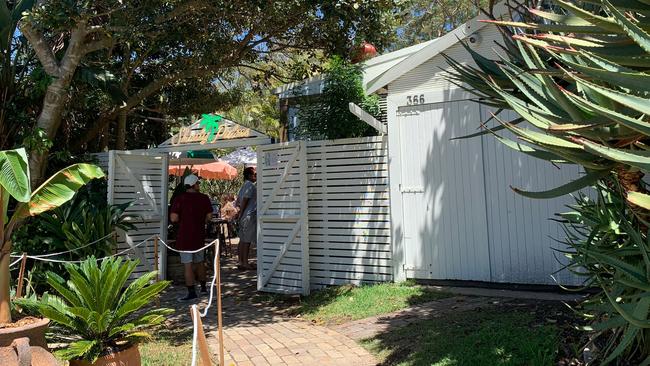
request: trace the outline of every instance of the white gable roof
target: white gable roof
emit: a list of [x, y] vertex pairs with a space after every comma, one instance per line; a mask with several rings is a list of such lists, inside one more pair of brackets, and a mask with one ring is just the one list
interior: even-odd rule
[[[367, 93], [371, 94], [387, 85], [398, 78], [430, 59], [440, 54], [450, 47], [458, 43], [489, 24], [479, 21], [481, 20], [490, 19], [482, 13], [480, 15], [461, 25], [452, 31], [434, 40], [430, 41], [416, 52], [409, 53], [407, 57], [402, 58], [389, 68], [375, 76], [370, 80], [364, 80], [364, 85]], [[498, 17], [506, 13], [507, 9], [503, 3], [498, 3], [494, 9], [494, 15]]]
[[[364, 62], [363, 67], [364, 76], [363, 84], [367, 94], [372, 94], [423, 63], [480, 30], [488, 24], [479, 21], [489, 18], [481, 14], [441, 37], [378, 56]], [[299, 82], [282, 85], [272, 91], [281, 98], [288, 98], [300, 96], [316, 95], [322, 93], [324, 85], [324, 78], [322, 74]], [[500, 3], [494, 6], [494, 14], [497, 18], [507, 13], [507, 9], [504, 3]]]

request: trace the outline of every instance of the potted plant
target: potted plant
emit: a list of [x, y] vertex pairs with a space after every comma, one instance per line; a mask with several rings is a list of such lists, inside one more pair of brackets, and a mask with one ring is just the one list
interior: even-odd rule
[[140, 366], [138, 343], [151, 337], [147, 329], [162, 323], [167, 315], [174, 312], [170, 309], [153, 309], [141, 311], [169, 285], [168, 281], [152, 282], [156, 275], [155, 271], [144, 274], [127, 285], [128, 281], [139, 262], [135, 260], [124, 261], [120, 258], [108, 258], [99, 263], [93, 256], [78, 265], [66, 264], [66, 270], [71, 280], [66, 281], [56, 273], [48, 272], [47, 282], [58, 295], [44, 294], [39, 301], [27, 300], [16, 301], [22, 306], [37, 308], [41, 315], [51, 319], [55, 339], [68, 344], [65, 348], [54, 352], [57, 356], [69, 360], [71, 366], [108, 365]]
[[[10, 256], [12, 247], [11, 238], [12, 232], [25, 218], [36, 215], [57, 207], [71, 199], [77, 190], [92, 179], [103, 177], [104, 173], [99, 167], [89, 164], [76, 164], [61, 170], [55, 174], [33, 192], [31, 190], [27, 155], [24, 148], [0, 151], [0, 346], [10, 345], [13, 339], [28, 336], [33, 344], [45, 346], [43, 334], [48, 321], [44, 319], [26, 324], [12, 324], [10, 300]], [[14, 198], [17, 202], [12, 216], [8, 217], [9, 198]]]

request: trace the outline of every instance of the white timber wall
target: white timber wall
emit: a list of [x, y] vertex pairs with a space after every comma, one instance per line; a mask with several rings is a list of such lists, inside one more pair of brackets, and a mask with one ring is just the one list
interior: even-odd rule
[[[555, 187], [580, 177], [579, 167], [569, 165], [556, 166], [509, 149], [488, 135], [465, 140], [450, 140], [477, 131], [481, 123], [490, 117], [489, 109], [472, 101], [472, 95], [445, 80], [448, 65], [441, 55], [436, 55], [388, 85], [388, 113], [391, 196], [394, 274], [396, 279], [412, 278], [446, 280], [462, 280], [530, 284], [554, 284], [556, 280], [567, 285], [579, 285], [579, 278], [562, 269], [563, 255], [553, 250], [562, 246], [553, 239], [563, 239], [560, 224], [550, 220], [555, 213], [565, 211], [571, 199], [567, 197], [550, 200], [533, 200], [518, 195], [511, 190], [510, 186], [539, 191]], [[487, 26], [479, 30], [480, 41], [473, 49], [487, 57], [494, 58], [495, 40], [501, 40], [494, 26]], [[460, 44], [455, 44], [443, 52], [458, 61], [473, 64], [471, 56]], [[517, 116], [507, 111], [501, 118], [509, 121]], [[408, 96], [418, 96], [418, 104], [408, 103]]]
[[[404, 75], [389, 84], [388, 89], [391, 96], [398, 94], [404, 94], [409, 95], [415, 92], [419, 93], [433, 91], [452, 91], [458, 87], [447, 80], [448, 70], [451, 70], [444, 57], [440, 54], [431, 58]], [[491, 59], [495, 59], [496, 55], [495, 51], [500, 51], [496, 42], [502, 43], [502, 37], [497, 28], [492, 25], [486, 25], [476, 32], [478, 41], [474, 44], [469, 44], [472, 50]], [[469, 53], [459, 42], [441, 52], [455, 60], [462, 61], [467, 64], [475, 65]], [[426, 100], [427, 103], [434, 102], [433, 100]]]
[[[316, 141], [302, 142], [306, 154], [305, 167], [291, 159], [298, 142], [261, 146], [258, 151], [258, 206], [264, 208], [269, 200], [268, 209], [263, 212], [264, 217], [258, 217], [258, 257], [260, 274], [269, 270], [282, 251], [282, 246], [289, 238], [293, 241], [280, 261], [275, 273], [264, 275], [271, 276], [266, 288], [258, 283], [258, 288], [268, 291], [298, 293], [302, 291], [302, 276], [308, 272], [311, 289], [340, 284], [355, 284], [392, 281], [392, 274], [387, 140], [384, 136], [328, 141]], [[293, 220], [296, 215], [308, 221], [308, 227], [293, 236], [296, 225]], [[304, 272], [304, 247], [300, 245], [303, 233], [307, 231], [308, 271]], [[288, 163], [292, 166], [279, 189], [274, 188], [283, 178]], [[300, 169], [306, 170], [305, 180], [300, 179]], [[301, 202], [306, 197], [306, 208]]]
[[[126, 232], [118, 231], [117, 240], [118, 244], [117, 251], [125, 250], [155, 234], [159, 236], [162, 240], [166, 240], [167, 216], [168, 159], [167, 154], [160, 154], [125, 151], [111, 151], [104, 153], [93, 154], [98, 164], [105, 172], [108, 178], [108, 204], [132, 203], [125, 213], [138, 217], [132, 222], [137, 228]], [[154, 268], [154, 245], [152, 239], [138, 248], [125, 254], [128, 258], [139, 259], [141, 263], [134, 272], [134, 278]], [[164, 278], [166, 273], [166, 253], [164, 245], [159, 245], [159, 268], [160, 278]]]

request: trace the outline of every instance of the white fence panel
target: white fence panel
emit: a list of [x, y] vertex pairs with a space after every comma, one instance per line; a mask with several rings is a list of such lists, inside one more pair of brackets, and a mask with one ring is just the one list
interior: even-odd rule
[[258, 244], [258, 290], [283, 293], [299, 293], [305, 295], [309, 293], [308, 206], [306, 155], [304, 142], [290, 142], [292, 143], [263, 146], [258, 148]]
[[[283, 253], [281, 249], [293, 233], [298, 216], [306, 221], [309, 230], [298, 231], [294, 243], [287, 250], [268, 283], [274, 287], [257, 287], [263, 290], [278, 292], [298, 292], [305, 264], [310, 278], [310, 288], [320, 288], [328, 285], [355, 284], [392, 281], [392, 270], [387, 145], [386, 137], [370, 137], [329, 141], [303, 142], [306, 154], [306, 165], [294, 164], [288, 167], [296, 143], [282, 144], [259, 147], [258, 155], [258, 207], [269, 208], [262, 214], [258, 213], [258, 269], [261, 279], [267, 277], [262, 275], [269, 270], [274, 258]], [[303, 239], [302, 232], [308, 232], [308, 264], [297, 242]], [[281, 185], [276, 188], [286, 169], [287, 175]], [[301, 170], [305, 171], [303, 182]], [[264, 204], [270, 200], [273, 204]]]
[[372, 282], [383, 282], [392, 280], [392, 267], [390, 242], [390, 209], [388, 175], [387, 141], [386, 137], [371, 137], [328, 141], [315, 141], [307, 142], [309, 205], [310, 261], [311, 283], [312, 288], [342, 284], [358, 284]]
[[[126, 210], [126, 214], [137, 216], [134, 222], [136, 229], [127, 231], [118, 231], [118, 252], [127, 249], [154, 235], [166, 240], [167, 216], [168, 205], [167, 200], [168, 158], [166, 154], [141, 153], [125, 151], [109, 151], [108, 156], [108, 204], [132, 203], [130, 207]], [[129, 258], [138, 258], [141, 263], [134, 272], [134, 278], [154, 268], [154, 260], [153, 239], [126, 254]], [[165, 277], [166, 269], [166, 252], [161, 244], [159, 248], [159, 266], [161, 279]], [[99, 159], [101, 163], [104, 159]]]

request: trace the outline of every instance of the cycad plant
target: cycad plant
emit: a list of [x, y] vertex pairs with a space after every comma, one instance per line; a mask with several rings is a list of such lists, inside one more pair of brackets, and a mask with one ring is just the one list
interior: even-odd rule
[[[579, 215], [581, 223], [594, 230], [582, 229], [569, 235], [569, 241], [585, 241], [579, 252], [568, 255], [588, 273], [588, 284], [601, 286], [600, 306], [594, 307], [587, 315], [597, 321], [605, 321], [610, 330], [606, 333], [616, 345], [608, 361], [623, 355], [639, 357], [649, 365], [648, 340], [650, 336], [650, 247], [648, 237], [650, 198], [642, 178], [650, 169], [650, 42], [650, 2], [643, 0], [592, 0], [571, 2], [556, 0], [528, 10], [517, 4], [511, 8], [520, 10], [510, 17], [521, 21], [493, 20], [505, 36], [503, 44], [496, 46], [495, 56], [490, 58], [477, 54], [467, 47], [477, 66], [464, 65], [448, 57], [448, 62], [452, 67], [451, 80], [476, 95], [479, 102], [495, 109], [494, 124], [486, 121], [484, 133], [489, 133], [509, 147], [525, 154], [557, 164], [580, 164], [586, 174], [562, 186], [539, 192], [528, 192], [515, 189], [520, 194], [534, 198], [552, 198], [591, 186], [601, 193], [597, 201], [577, 201], [583, 208], [604, 210], [598, 224], [617, 226], [616, 215], [624, 215], [625, 224], [615, 227], [622, 237], [606, 236], [602, 247], [593, 246], [595, 240], [602, 237], [601, 227]], [[521, 117], [511, 121], [500, 120], [497, 112], [502, 109], [515, 110]], [[624, 207], [614, 211], [602, 202], [608, 196]], [[509, 130], [518, 140], [505, 137], [499, 130]], [[603, 181], [608, 185], [608, 195], [602, 195]], [[576, 222], [567, 222], [572, 228]]]
[[169, 309], [151, 309], [147, 311], [141, 311], [143, 307], [147, 306], [169, 285], [168, 281], [153, 282], [157, 272], [148, 272], [129, 284], [127, 283], [139, 261], [129, 260], [124, 261], [120, 258], [107, 258], [99, 264], [95, 257], [90, 257], [79, 265], [67, 264], [66, 269], [71, 280], [66, 281], [54, 272], [48, 272], [48, 283], [58, 295], [44, 294], [39, 301], [27, 300], [17, 300], [20, 305], [29, 309], [36, 309], [42, 315], [53, 321], [54, 338], [68, 345], [64, 349], [57, 351], [57, 355], [65, 359], [83, 359], [93, 364], [100, 356], [121, 351], [150, 338], [148, 328], [162, 323], [173, 310]]

